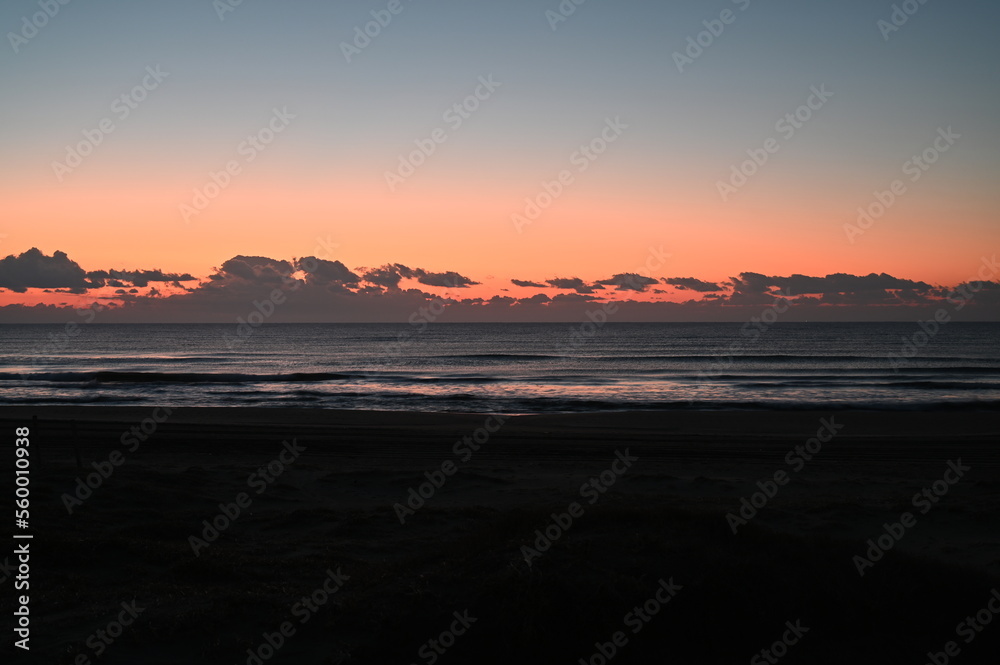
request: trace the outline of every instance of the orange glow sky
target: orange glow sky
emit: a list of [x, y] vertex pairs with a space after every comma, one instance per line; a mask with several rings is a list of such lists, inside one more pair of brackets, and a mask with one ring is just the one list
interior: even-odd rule
[[[806, 14], [755, 6], [688, 71], [678, 72], [671, 55], [701, 23], [705, 9], [695, 3], [676, 7], [630, 0], [626, 5], [590, 5], [553, 31], [535, 3], [443, 8], [413, 6], [354, 62], [346, 62], [339, 47], [368, 11], [307, 2], [294, 11], [245, 5], [222, 21], [203, 7], [73, 7], [4, 63], [10, 96], [1, 102], [9, 138], [0, 166], [0, 256], [63, 251], [85, 270], [160, 270], [206, 278], [226, 260], [239, 255], [287, 259], [315, 255], [358, 269], [397, 263], [437, 272], [455, 271], [483, 284], [461, 291], [462, 298], [560, 293], [553, 289], [517, 290], [509, 281], [578, 277], [589, 283], [640, 268], [655, 247], [672, 255], [653, 277], [692, 277], [719, 284], [746, 271], [770, 275], [887, 274], [934, 285], [955, 285], [969, 278], [1000, 243], [998, 169], [997, 86], [986, 85], [983, 62], [995, 62], [998, 48], [982, 19], [973, 27], [933, 5], [888, 44], [874, 27], [883, 10], [855, 0]], [[851, 242], [844, 230], [902, 172], [904, 162], [928, 148], [946, 126], [962, 135], [871, 228]], [[835, 94], [726, 202], [717, 185], [777, 131], [776, 121], [801, 107], [818, 84]], [[140, 82], [153, 65], [170, 73], [62, 182], [52, 166], [113, 110], [112, 101]], [[179, 208], [231, 159], [243, 169], [204, 211], [185, 223]], [[535, 222], [518, 232], [511, 218], [565, 168], [575, 180]], [[415, 145], [443, 126], [448, 139], [393, 192], [384, 178]], [[243, 161], [237, 146], [268, 124], [276, 107], [296, 116], [252, 162]], [[617, 117], [628, 127], [581, 173], [572, 156]], [[447, 109], [477, 91], [485, 76], [501, 83], [458, 128], [447, 128]], [[66, 294], [15, 293], [0, 286], [0, 303], [68, 302]], [[632, 294], [639, 299], [686, 300], [694, 295], [663, 286], [664, 293]], [[25, 9], [7, 5], [0, 19], [14, 26]], [[338, 245], [328, 256], [317, 247], [323, 238]], [[792, 37], [815, 34], [809, 50]]]

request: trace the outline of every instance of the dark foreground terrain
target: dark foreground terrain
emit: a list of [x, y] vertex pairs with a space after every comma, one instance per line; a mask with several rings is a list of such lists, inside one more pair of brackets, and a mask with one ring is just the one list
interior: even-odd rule
[[[279, 410], [96, 408], [2, 408], [4, 495], [13, 495], [14, 429], [31, 426], [31, 656], [39, 663], [219, 664], [250, 663], [605, 663], [765, 663], [761, 650], [780, 663], [923, 664], [954, 641], [952, 663], [994, 665], [1000, 652], [1000, 622], [988, 605], [1000, 582], [1000, 421], [996, 413], [636, 413], [518, 416], [501, 423], [493, 416]], [[16, 597], [9, 575], [0, 585], [0, 607], [9, 646]], [[737, 520], [743, 497], [758, 504]], [[880, 535], [891, 550], [867, 552]]]

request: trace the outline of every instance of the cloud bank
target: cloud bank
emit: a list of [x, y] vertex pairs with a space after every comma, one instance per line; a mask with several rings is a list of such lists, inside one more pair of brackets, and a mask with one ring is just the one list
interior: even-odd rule
[[[0, 299], [0, 322], [66, 322], [72, 310], [96, 300], [103, 305], [102, 322], [230, 322], [245, 316], [267, 298], [277, 303], [271, 322], [406, 322], [429, 307], [440, 321], [579, 321], [603, 302], [617, 302], [617, 321], [743, 321], [783, 297], [793, 306], [786, 320], [891, 320], [914, 321], [931, 316], [936, 308], [953, 307], [963, 291], [973, 295], [955, 318], [1000, 321], [1000, 267], [988, 258], [970, 274], [969, 282], [947, 287], [885, 274], [773, 275], [745, 271], [719, 284], [692, 277], [661, 278], [626, 272], [591, 282], [575, 277], [509, 280], [517, 295], [463, 297], [459, 293], [481, 283], [454, 270], [432, 271], [392, 262], [376, 268], [350, 268], [340, 261], [306, 257], [287, 260], [260, 256], [235, 256], [222, 263], [205, 279], [156, 269], [86, 271], [60, 250], [48, 257], [36, 248], [0, 259]], [[62, 293], [80, 303], [32, 305], [23, 300], [33, 291]], [[663, 300], [667, 293], [677, 301]]]

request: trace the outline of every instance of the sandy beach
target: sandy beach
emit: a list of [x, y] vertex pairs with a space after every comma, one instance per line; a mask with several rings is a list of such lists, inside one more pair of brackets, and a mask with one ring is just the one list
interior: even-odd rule
[[[7, 408], [0, 410], [4, 432], [31, 426], [32, 654], [48, 663], [539, 663], [766, 662], [762, 649], [788, 663], [924, 663], [954, 641], [962, 664], [995, 663], [1000, 623], [973, 628], [959, 623], [985, 609], [1000, 581], [1000, 419], [996, 412], [651, 412], [513, 416], [279, 409]], [[14, 602], [11, 578], [3, 580], [2, 613], [9, 618]], [[14, 455], [2, 458], [6, 491], [12, 491]]]

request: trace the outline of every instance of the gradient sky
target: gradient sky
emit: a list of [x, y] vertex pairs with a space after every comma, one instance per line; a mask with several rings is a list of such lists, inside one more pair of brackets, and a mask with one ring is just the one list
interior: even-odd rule
[[[652, 247], [664, 247], [672, 256], [655, 277], [691, 276], [717, 283], [748, 271], [769, 275], [886, 274], [937, 285], [957, 285], [999, 246], [1000, 42], [995, 37], [1000, 8], [992, 2], [928, 2], [886, 41], [876, 23], [891, 16], [893, 3], [856, 0], [587, 1], [553, 31], [545, 14], [560, 2], [401, 1], [402, 11], [348, 64], [340, 46], [390, 2], [244, 1], [221, 19], [211, 0], [117, 2], [77, 0], [66, 5], [15, 53], [8, 33], [0, 50], [2, 136], [0, 257], [37, 247], [47, 256], [60, 249], [87, 270], [155, 268], [205, 277], [233, 255], [297, 258], [314, 254], [318, 237], [337, 243], [334, 258], [354, 270], [396, 262], [430, 271], [455, 271], [482, 283], [471, 292], [485, 298], [511, 288], [510, 279], [541, 280], [567, 276], [596, 281], [640, 266]], [[896, 179], [906, 179], [907, 191], [874, 226], [850, 243], [843, 227]], [[564, 168], [574, 171], [574, 182], [538, 219], [518, 233], [511, 218]], [[717, 185], [769, 137], [777, 137], [782, 148], [726, 202]], [[207, 208], [186, 223], [178, 208], [232, 159], [243, 169]], [[384, 175], [439, 126], [449, 138], [394, 192]], [[60, 183], [52, 166], [107, 116], [116, 128]], [[962, 137], [915, 183], [902, 173], [903, 163], [932, 145], [939, 128], [951, 128]], [[681, 73], [672, 57], [726, 8], [736, 19]], [[577, 172], [570, 155], [599, 134], [610, 117], [629, 126], [584, 173]], [[774, 125], [822, 85], [835, 94], [789, 139], [781, 138]], [[250, 164], [237, 151], [242, 141], [267, 125], [276, 107], [296, 116]], [[501, 86], [455, 131], [441, 117], [491, 75]], [[122, 120], [111, 104], [157, 66], [170, 75]], [[2, 32], [21, 32], [23, 17], [40, 12], [37, 0], [7, 0], [0, 7]], [[6, 292], [0, 302], [35, 302], [43, 296]]]

